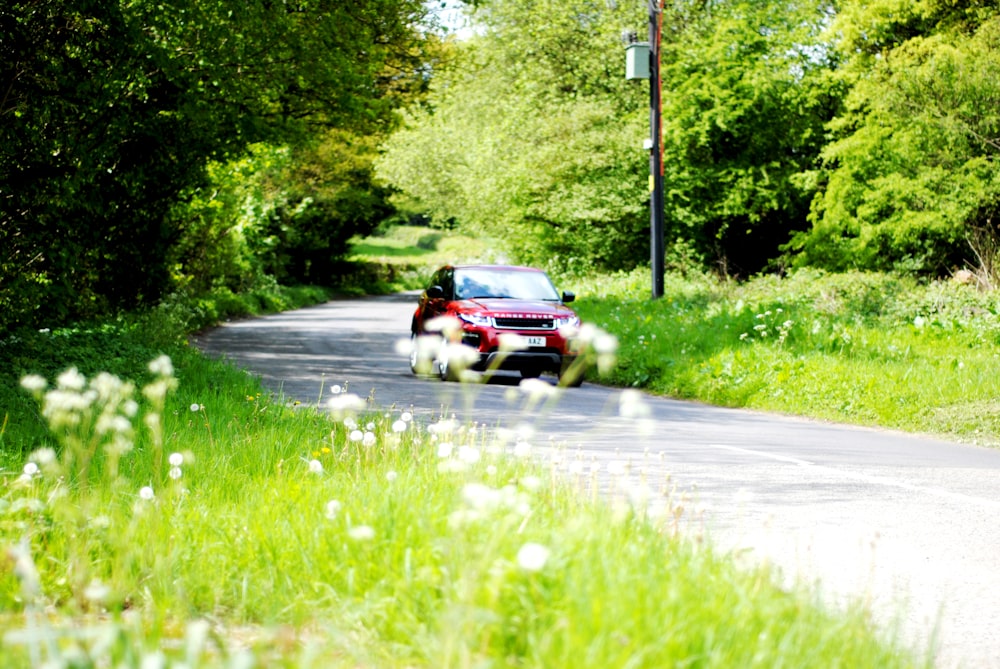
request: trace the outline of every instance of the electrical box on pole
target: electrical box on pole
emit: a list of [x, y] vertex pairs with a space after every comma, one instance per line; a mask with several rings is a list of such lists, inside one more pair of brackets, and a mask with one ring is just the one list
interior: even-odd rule
[[650, 79], [650, 72], [649, 43], [645, 42], [637, 42], [626, 45], [626, 79], [630, 80], [643, 79]]

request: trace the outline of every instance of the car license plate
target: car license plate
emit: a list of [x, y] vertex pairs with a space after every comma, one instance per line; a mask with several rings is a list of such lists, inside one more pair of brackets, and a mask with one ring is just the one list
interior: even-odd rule
[[527, 342], [529, 347], [543, 347], [546, 345], [546, 341], [545, 337], [531, 336], [527, 338]]

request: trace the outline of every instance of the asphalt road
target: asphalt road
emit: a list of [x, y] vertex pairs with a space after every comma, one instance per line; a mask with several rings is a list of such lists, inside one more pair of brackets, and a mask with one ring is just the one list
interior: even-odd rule
[[532, 409], [515, 376], [498, 376], [487, 384], [458, 384], [414, 377], [397, 345], [408, 337], [415, 295], [333, 301], [311, 308], [227, 324], [197, 337], [194, 343], [209, 354], [226, 357], [260, 377], [272, 389], [304, 403], [321, 403], [338, 384], [364, 397], [372, 394], [377, 404], [431, 417], [446, 414], [487, 426], [534, 430], [529, 440], [569, 476], [615, 499], [646, 497], [653, 513], [683, 506], [682, 527], [748, 562], [767, 562], [779, 568], [783, 578], [815, 584], [831, 606], [859, 600], [870, 605], [876, 621], [888, 630], [895, 627], [909, 646], [925, 650], [934, 642], [938, 667], [1000, 668], [1000, 452], [893, 432], [848, 427], [643, 396], [641, 403], [622, 402], [623, 392], [589, 383], [564, 391], [557, 400]]

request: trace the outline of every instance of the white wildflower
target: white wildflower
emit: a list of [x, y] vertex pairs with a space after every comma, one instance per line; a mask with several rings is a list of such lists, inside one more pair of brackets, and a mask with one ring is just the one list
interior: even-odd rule
[[330, 500], [325, 506], [325, 514], [328, 519], [332, 519], [336, 518], [342, 508], [342, 504], [337, 500]]
[[349, 528], [348, 533], [349, 537], [357, 541], [369, 541], [375, 538], [375, 532], [372, 527], [365, 525], [359, 525]]
[[22, 387], [32, 393], [38, 393], [43, 391], [47, 386], [47, 381], [41, 376], [32, 374], [23, 377], [20, 382]]
[[460, 446], [458, 453], [458, 458], [463, 462], [469, 464], [473, 464], [479, 461], [481, 456], [479, 450], [470, 446]]
[[518, 551], [516, 559], [518, 566], [525, 571], [533, 572], [537, 572], [543, 569], [550, 556], [550, 550], [544, 546], [536, 543], [529, 542], [524, 544]]
[[167, 355], [161, 355], [149, 363], [148, 367], [151, 372], [160, 376], [173, 376], [174, 372], [171, 360]]

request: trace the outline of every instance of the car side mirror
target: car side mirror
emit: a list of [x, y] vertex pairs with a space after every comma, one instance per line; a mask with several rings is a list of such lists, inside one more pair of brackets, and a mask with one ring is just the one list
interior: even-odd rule
[[567, 291], [562, 292], [562, 301], [565, 303], [569, 303], [575, 301], [575, 293]]
[[427, 297], [431, 299], [440, 299], [444, 298], [444, 291], [442, 287], [438, 285], [434, 285], [427, 289]]

